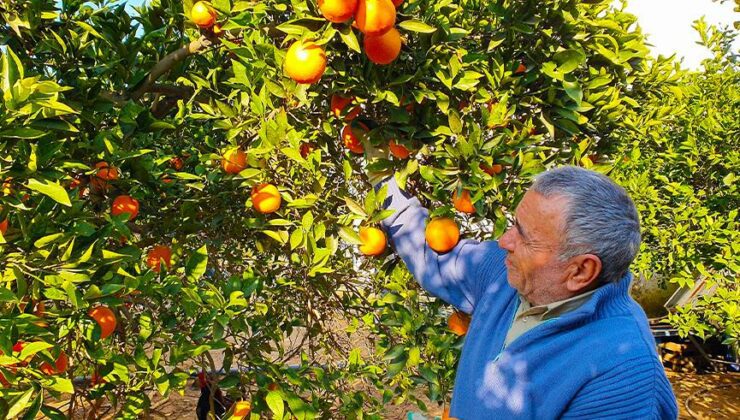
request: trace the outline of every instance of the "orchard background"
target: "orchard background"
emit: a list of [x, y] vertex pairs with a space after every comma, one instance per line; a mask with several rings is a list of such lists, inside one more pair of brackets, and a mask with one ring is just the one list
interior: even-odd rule
[[[374, 257], [360, 253], [358, 228], [378, 226], [384, 192], [371, 190], [365, 157], [344, 147], [343, 128], [382, 149], [392, 140], [412, 152], [409, 156], [372, 163], [375, 170], [389, 169], [438, 216], [455, 217], [464, 237], [486, 240], [501, 236], [514, 208], [536, 173], [556, 165], [575, 164], [607, 173], [626, 187], [638, 203], [645, 239], [633, 270], [643, 278], [689, 287], [702, 275], [718, 286], [718, 293], [670, 316], [683, 333], [719, 337], [738, 351], [740, 240], [738, 225], [740, 150], [738, 54], [730, 48], [737, 31], [696, 25], [705, 46], [715, 53], [700, 72], [687, 72], [671, 59], [652, 58], [633, 17], [608, 0], [406, 0], [396, 3], [395, 25], [403, 41], [399, 57], [384, 66], [367, 57], [365, 36], [350, 23], [328, 23], [313, 0], [212, 1], [218, 25], [201, 30], [191, 22], [192, 1], [152, 0], [130, 13], [121, 2], [91, 1], [7, 0], [0, 4], [0, 48], [2, 55], [0, 122], [1, 231], [0, 413], [5, 416], [61, 418], [81, 410], [94, 419], [104, 398], [109, 404], [106, 414], [135, 418], [151, 405], [150, 394], [180, 392], [199, 371], [222, 372], [214, 378], [231, 399], [251, 401], [251, 415], [278, 418], [381, 418], [384, 406], [411, 401], [423, 409], [448, 402], [461, 339], [446, 326], [451, 309], [421, 290], [389, 249]], [[314, 84], [298, 84], [284, 72], [287, 49], [295, 42], [312, 41], [326, 51], [327, 69]], [[253, 186], [274, 184], [281, 198], [277, 212], [260, 212]], [[473, 214], [455, 210], [451, 196], [469, 190]], [[109, 308], [116, 322], [100, 321], [100, 308]], [[62, 411], [49, 401], [72, 400]]]

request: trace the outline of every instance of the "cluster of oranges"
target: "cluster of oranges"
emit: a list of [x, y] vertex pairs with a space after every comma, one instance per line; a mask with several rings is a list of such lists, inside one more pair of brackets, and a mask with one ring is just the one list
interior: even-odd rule
[[[105, 306], [100, 305], [92, 308], [88, 311], [88, 315], [99, 325], [101, 331], [100, 338], [104, 339], [111, 335], [116, 327], [116, 317], [112, 310]], [[65, 351], [61, 350], [57, 355], [53, 363], [45, 361], [38, 365], [39, 370], [46, 375], [58, 375], [67, 371], [69, 364], [69, 359]], [[9, 371], [15, 373], [18, 367], [27, 367], [34, 357], [34, 355], [25, 357], [22, 361], [7, 366]], [[14, 345], [12, 349], [13, 356], [17, 358], [21, 357], [21, 353], [29, 343], [19, 340]], [[35, 316], [43, 317], [45, 311], [43, 302], [39, 302], [34, 311]], [[6, 387], [10, 385], [7, 380], [0, 372], [0, 384]], [[0, 349], [0, 355], [4, 354]]]
[[[344, 23], [354, 18], [352, 26], [356, 28], [364, 35], [363, 44], [365, 54], [371, 62], [380, 65], [386, 65], [392, 63], [400, 54], [402, 43], [401, 35], [395, 27], [396, 17], [396, 7], [400, 6], [403, 0], [319, 0], [318, 5], [323, 16], [329, 21], [335, 23]], [[326, 69], [327, 61], [326, 53], [321, 46], [312, 41], [298, 40], [291, 45], [287, 51], [284, 62], [284, 69], [287, 75], [298, 83], [307, 84], [316, 83], [321, 77]]]

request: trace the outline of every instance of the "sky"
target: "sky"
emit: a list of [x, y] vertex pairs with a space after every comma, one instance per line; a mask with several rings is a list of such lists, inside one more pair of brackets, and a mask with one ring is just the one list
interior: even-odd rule
[[[708, 25], [732, 25], [733, 21], [740, 20], [740, 13], [734, 11], [734, 2], [730, 0], [722, 4], [708, 0], [632, 0], [628, 2], [627, 11], [637, 16], [639, 25], [644, 33], [648, 35], [648, 42], [652, 45], [651, 50], [655, 56], [660, 54], [667, 56], [676, 53], [678, 57], [683, 57], [683, 67], [691, 69], [698, 69], [702, 60], [711, 56], [705, 48], [695, 43], [700, 40], [697, 33], [692, 27], [693, 22], [704, 15]], [[740, 50], [740, 37], [736, 40], [735, 47], [736, 51]]]
[[[639, 25], [648, 36], [648, 41], [655, 56], [661, 54], [666, 56], [676, 53], [679, 58], [683, 58], [683, 67], [691, 69], [698, 69], [702, 60], [709, 57], [708, 51], [695, 43], [699, 40], [698, 33], [691, 27], [693, 22], [703, 16], [708, 24], [727, 25], [732, 25], [735, 20], [740, 21], [740, 13], [734, 12], [734, 0], [726, 0], [723, 4], [709, 0], [630, 0], [627, 7], [627, 11], [637, 16]], [[130, 5], [138, 5], [147, 0], [127, 0]], [[740, 50], [740, 36], [736, 43], [736, 50]]]

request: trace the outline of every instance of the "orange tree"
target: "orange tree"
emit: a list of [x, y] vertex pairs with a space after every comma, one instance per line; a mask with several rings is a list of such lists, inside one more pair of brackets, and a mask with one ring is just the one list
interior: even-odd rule
[[[380, 209], [385, 191], [373, 192], [366, 176], [362, 141], [391, 146], [392, 158], [373, 169], [396, 169], [399, 181], [431, 207], [435, 216], [455, 217], [465, 237], [496, 238], [507, 226], [506, 211], [513, 207], [535, 173], [550, 165], [570, 162], [606, 170], [608, 153], [616, 149], [624, 116], [640, 107], [631, 89], [644, 74], [647, 51], [640, 33], [630, 29], [636, 18], [610, 7], [611, 0], [470, 0], [246, 1], [219, 0], [199, 5], [191, 17], [192, 1], [154, 0], [130, 13], [124, 6], [102, 1], [16, 1], [3, 2], [0, 126], [2, 197], [0, 368], [5, 386], [0, 392], [0, 409], [6, 416], [45, 414], [54, 418], [84, 412], [95, 417], [102, 397], [111, 403], [105, 412], [130, 417], [149, 409], [153, 391], [164, 396], [184, 388], [189, 377], [202, 370], [222, 372], [214, 379], [234, 399], [251, 401], [253, 415], [272, 412], [274, 417], [379, 417], [384, 406], [409, 401], [426, 408], [420, 397], [439, 405], [448, 400], [461, 338], [445, 329], [447, 308], [419, 290], [401, 263], [389, 250], [378, 256], [378, 231], [368, 230], [389, 213]], [[459, 334], [464, 323], [457, 314], [450, 327]], [[49, 396], [70, 402], [55, 405]]]

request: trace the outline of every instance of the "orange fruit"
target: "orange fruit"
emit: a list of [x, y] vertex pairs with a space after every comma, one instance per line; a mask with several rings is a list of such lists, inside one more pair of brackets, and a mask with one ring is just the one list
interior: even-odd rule
[[276, 186], [268, 183], [262, 183], [264, 184], [255, 185], [252, 190], [251, 195], [253, 206], [259, 213], [266, 214], [273, 213], [279, 209], [282, 201], [280, 194]]
[[309, 154], [315, 149], [314, 145], [310, 143], [302, 143], [300, 147], [300, 154], [305, 160]]
[[47, 362], [42, 363], [40, 369], [44, 374], [49, 375], [54, 375], [62, 373], [66, 371], [68, 367], [68, 358], [65, 352], [61, 351], [53, 366]]
[[342, 130], [341, 135], [344, 146], [352, 152], [356, 154], [364, 154], [364, 146], [361, 139], [365, 134], [369, 131], [366, 125], [360, 123], [359, 128], [351, 127], [351, 125], [346, 125]]
[[275, 391], [279, 389], [280, 388], [278, 384], [274, 382], [273, 382], [269, 384], [267, 388], [270, 391]]
[[96, 164], [94, 168], [98, 168], [96, 175], [99, 178], [106, 181], [115, 180], [119, 178], [119, 173], [117, 168], [109, 165], [107, 162], [101, 161]]
[[389, 150], [390, 154], [396, 158], [401, 159], [407, 159], [410, 155], [411, 151], [403, 145], [396, 142], [393, 138], [389, 143]]
[[386, 235], [381, 229], [373, 227], [361, 227], [359, 230], [359, 235], [363, 245], [360, 245], [359, 249], [361, 253], [367, 256], [376, 256], [381, 254], [385, 251], [387, 242]]
[[171, 268], [171, 257], [172, 253], [171, 249], [167, 246], [162, 245], [158, 245], [148, 252], [146, 262], [147, 266], [151, 268], [155, 272], [159, 273], [161, 269], [161, 262], [165, 262], [164, 263], [168, 270]]
[[139, 202], [135, 199], [127, 195], [122, 195], [116, 197], [113, 202], [111, 209], [111, 214], [115, 216], [126, 213], [130, 214], [129, 215], [128, 221], [133, 220], [138, 215], [139, 207]]
[[520, 62], [514, 73], [516, 74], [520, 74], [525, 72], [527, 70], [526, 66], [522, 63]]
[[393, 28], [380, 35], [366, 35], [364, 39], [364, 49], [365, 53], [371, 62], [380, 65], [386, 65], [391, 63], [399, 56], [401, 48], [401, 36], [397, 29]]
[[286, 54], [284, 65], [284, 70], [288, 76], [298, 83], [307, 84], [311, 84], [317, 82], [323, 74], [326, 68], [327, 60], [325, 52], [322, 47], [312, 42], [295, 41], [289, 48]]
[[[331, 96], [330, 104], [330, 108], [333, 115], [338, 118], [340, 117], [344, 109], [356, 99], [353, 96], [347, 97], [335, 94]], [[358, 105], [353, 108], [344, 118], [345, 121], [350, 121], [356, 118], [363, 109]]]
[[233, 420], [239, 419], [240, 420], [246, 418], [250, 414], [251, 410], [251, 401], [237, 401], [234, 406], [233, 416], [230, 418]]
[[180, 157], [174, 157], [170, 159], [169, 163], [172, 168], [178, 171], [180, 171], [184, 166], [184, 162], [182, 158]]
[[0, 233], [2, 233], [2, 235], [5, 235], [7, 231], [9, 224], [9, 222], [7, 218], [1, 221], [0, 222]]
[[490, 176], [494, 176], [501, 173], [503, 171], [503, 167], [501, 164], [497, 164], [489, 165], [485, 163], [480, 163], [479, 167]]
[[191, 18], [192, 22], [202, 29], [206, 29], [212, 27], [216, 21], [217, 13], [211, 6], [208, 2], [199, 1], [194, 4], [191, 10]]
[[341, 23], [347, 21], [354, 15], [358, 5], [358, 0], [318, 0], [318, 6], [323, 16], [328, 20], [335, 23]]
[[425, 237], [428, 244], [433, 250], [439, 253], [446, 253], [455, 247], [458, 243], [460, 234], [459, 229], [455, 221], [449, 218], [435, 218], [428, 223], [425, 230]]
[[381, 35], [393, 28], [396, 18], [396, 14], [395, 7], [391, 0], [359, 0], [357, 11], [355, 15], [355, 23], [358, 29], [365, 35]]
[[458, 194], [458, 190], [456, 188], [453, 192], [452, 197], [453, 204], [455, 209], [461, 212], [471, 214], [475, 213], [475, 209], [471, 200], [470, 194], [468, 190], [462, 190], [462, 194]]
[[468, 330], [470, 322], [470, 316], [467, 314], [458, 311], [454, 311], [448, 319], [448, 328], [454, 333], [459, 336], [462, 336], [466, 334]]
[[101, 331], [100, 339], [105, 339], [113, 333], [116, 327], [116, 317], [112, 310], [105, 306], [97, 306], [89, 310], [88, 315], [96, 321], [100, 327]]
[[403, 0], [392, 0], [392, 4], [393, 3], [395, 8], [398, 8], [403, 2]]
[[246, 168], [247, 153], [239, 148], [234, 148], [225, 152], [221, 161], [221, 165], [223, 170], [227, 173], [232, 174], [237, 174]]

